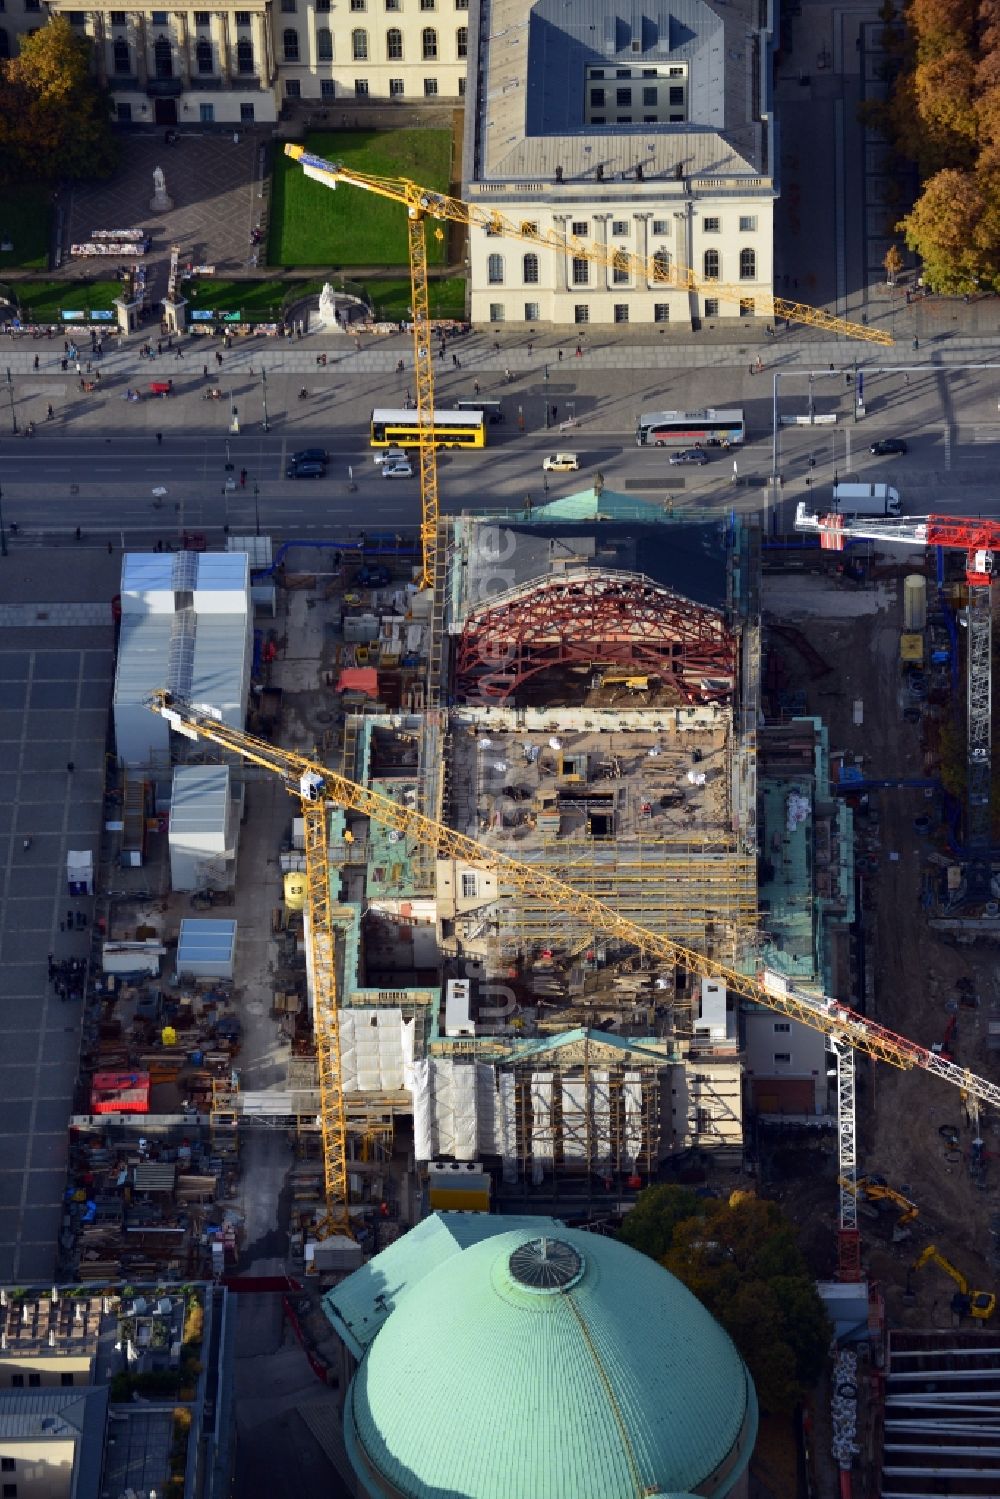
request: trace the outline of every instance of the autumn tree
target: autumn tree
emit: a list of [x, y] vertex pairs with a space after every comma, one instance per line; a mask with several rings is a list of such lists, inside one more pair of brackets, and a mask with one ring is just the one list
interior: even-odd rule
[[117, 148], [112, 134], [109, 99], [96, 85], [90, 74], [91, 45], [86, 38], [76, 34], [64, 17], [57, 17], [33, 34], [22, 38], [19, 55], [0, 64], [0, 170], [8, 181], [69, 179], [109, 176], [117, 162]]
[[896, 279], [903, 267], [904, 262], [902, 254], [898, 246], [894, 243], [888, 249], [883, 259], [883, 265], [886, 272], [887, 282], [890, 286], [895, 285]]
[[701, 1199], [682, 1187], [647, 1188], [623, 1224], [622, 1237], [634, 1246], [651, 1253], [693, 1292], [732, 1337], [752, 1374], [762, 1408], [772, 1412], [788, 1411], [816, 1381], [824, 1365], [831, 1332], [826, 1313], [791, 1228], [776, 1204], [749, 1198], [730, 1204], [716, 1199]]
[[935, 290], [950, 294], [971, 294], [980, 288], [1000, 291], [1000, 220], [998, 216], [997, 179], [981, 172], [954, 169], [940, 171], [926, 183], [912, 211], [899, 222], [907, 244], [922, 260], [924, 277]]

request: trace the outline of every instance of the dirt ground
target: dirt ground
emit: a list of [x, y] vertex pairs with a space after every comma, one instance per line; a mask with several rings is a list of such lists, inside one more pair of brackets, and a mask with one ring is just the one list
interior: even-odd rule
[[[915, 1300], [904, 1299], [908, 1267], [924, 1245], [932, 1242], [980, 1289], [994, 1289], [995, 1270], [990, 1264], [992, 1216], [997, 1212], [996, 1122], [985, 1116], [980, 1124], [988, 1158], [981, 1184], [973, 1183], [967, 1165], [972, 1135], [959, 1091], [921, 1071], [903, 1072], [858, 1058], [858, 1154], [861, 1173], [879, 1173], [921, 1210], [906, 1242], [892, 1245], [893, 1209], [877, 1223], [862, 1216], [863, 1262], [870, 1277], [884, 1283], [888, 1325], [951, 1327], [953, 1282], [932, 1264], [911, 1280]], [[939, 870], [947, 858], [947, 829], [940, 820], [939, 799], [908, 787], [872, 793], [870, 816], [856, 816], [856, 847], [873, 867], [863, 877], [870, 1017], [928, 1047], [941, 1040], [956, 1005], [956, 982], [967, 978], [980, 998], [979, 1008], [959, 1011], [957, 1037], [949, 1048], [956, 1061], [989, 1077], [994, 1068], [985, 1051], [986, 1023], [1000, 1004], [995, 950], [986, 944], [957, 948], [931, 932], [921, 898], [925, 877]], [[820, 714], [828, 725], [831, 750], [852, 752], [868, 778], [935, 776], [933, 716], [955, 712], [954, 700], [920, 703], [919, 722], [906, 692], [898, 654], [902, 617], [902, 577], [862, 585], [828, 576], [799, 577], [770, 572], [765, 579], [764, 606], [780, 619], [797, 625], [833, 671], [822, 676], [790, 642], [770, 637], [787, 690], [804, 692], [807, 712]], [[807, 1176], [781, 1196], [799, 1199], [798, 1221], [807, 1220], [806, 1239], [820, 1238], [818, 1216], [827, 1232], [835, 1225], [837, 1201], [832, 1171], [828, 1188]], [[939, 1132], [941, 1125], [960, 1130], [959, 1150], [951, 1152]], [[920, 836], [913, 824], [923, 814], [932, 817], [931, 836]], [[964, 712], [964, 685], [960, 680], [958, 711]]]

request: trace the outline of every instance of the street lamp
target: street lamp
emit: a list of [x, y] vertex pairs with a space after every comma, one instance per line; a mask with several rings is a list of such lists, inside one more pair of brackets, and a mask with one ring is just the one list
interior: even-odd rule
[[4, 523], [2, 505], [2, 487], [0, 487], [0, 556], [7, 557], [8, 553], [7, 544], [6, 529]]
[[255, 481], [253, 488], [255, 515], [255, 535], [260, 536], [259, 492], [259, 484]]
[[263, 403], [263, 432], [269, 432], [269, 423], [267, 403], [267, 387], [266, 370], [262, 366], [261, 371], [262, 399]]
[[544, 365], [544, 389], [545, 411], [545, 427], [547, 431], [550, 427], [550, 411], [548, 398], [549, 368], [548, 364]]
[[18, 432], [18, 426], [15, 409], [12, 372], [9, 366], [6, 371], [7, 385], [10, 404], [10, 408], [12, 428], [12, 433], [16, 435]]

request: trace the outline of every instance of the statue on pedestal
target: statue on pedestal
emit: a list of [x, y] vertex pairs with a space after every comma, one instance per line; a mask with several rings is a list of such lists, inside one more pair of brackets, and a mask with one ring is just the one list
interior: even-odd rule
[[173, 207], [173, 203], [166, 191], [165, 176], [161, 167], [157, 166], [153, 173], [153, 179], [154, 193], [150, 203], [150, 208], [155, 211], [164, 211]]

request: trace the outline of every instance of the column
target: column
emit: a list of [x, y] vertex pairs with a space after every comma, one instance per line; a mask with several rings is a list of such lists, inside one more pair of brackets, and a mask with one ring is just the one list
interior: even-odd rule
[[191, 64], [189, 19], [187, 12], [178, 12], [176, 16], [178, 31], [178, 70], [183, 89], [188, 90], [191, 84]]
[[108, 83], [107, 58], [106, 54], [107, 38], [104, 16], [100, 11], [94, 11], [93, 16], [95, 62], [98, 85], [103, 89], [107, 87]]
[[229, 13], [225, 11], [219, 14], [220, 28], [219, 34], [220, 48], [220, 71], [228, 86], [232, 87], [231, 58], [230, 31], [229, 24]]
[[260, 78], [264, 86], [269, 86], [272, 80], [272, 74], [269, 55], [268, 30], [264, 23], [266, 19], [261, 12], [253, 11], [251, 15], [251, 28], [255, 71]]
[[[608, 235], [608, 222], [611, 215], [605, 214], [596, 214], [594, 219], [598, 227], [597, 238], [597, 247], [606, 258], [609, 252]], [[599, 274], [599, 281], [596, 290], [608, 292], [610, 283], [610, 270], [605, 257], [604, 263], [598, 263], [596, 267]], [[602, 276], [603, 286], [599, 283]]]
[[649, 220], [651, 215], [647, 213], [638, 213], [634, 215], [637, 226], [637, 244], [636, 253], [638, 257], [644, 264], [644, 270], [636, 276], [637, 285], [642, 284], [645, 290], [650, 291], [652, 284], [652, 279], [649, 267], [650, 252], [649, 245]]
[[148, 79], [148, 41], [146, 21], [146, 16], [142, 12], [133, 14], [133, 21], [136, 39], [135, 45], [136, 51], [136, 69], [139, 88], [145, 90]]
[[[555, 254], [556, 276], [556, 292], [566, 292], [568, 288], [568, 265], [569, 251]], [[565, 237], [568, 220], [568, 215], [553, 215], [553, 221], [556, 232]]]

